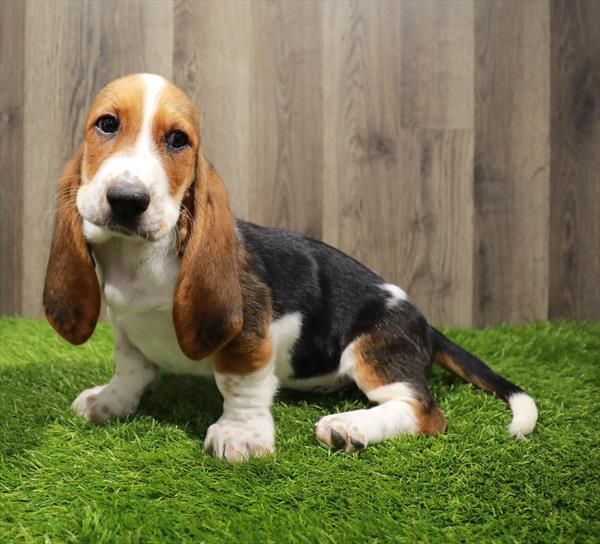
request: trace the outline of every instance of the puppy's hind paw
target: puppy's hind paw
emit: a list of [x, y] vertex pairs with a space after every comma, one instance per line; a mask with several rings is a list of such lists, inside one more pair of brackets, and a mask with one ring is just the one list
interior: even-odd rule
[[365, 449], [368, 443], [366, 438], [357, 425], [353, 425], [351, 413], [346, 414], [336, 414], [323, 417], [316, 425], [316, 436], [318, 440], [332, 449], [343, 450], [349, 453], [360, 450]]

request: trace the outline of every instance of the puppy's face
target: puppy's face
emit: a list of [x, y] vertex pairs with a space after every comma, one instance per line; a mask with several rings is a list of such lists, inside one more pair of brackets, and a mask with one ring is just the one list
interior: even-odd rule
[[196, 109], [187, 95], [161, 77], [147, 74], [139, 74], [116, 80], [103, 89], [96, 98], [90, 110], [86, 123], [81, 168], [81, 185], [77, 193], [76, 205], [82, 217], [85, 237], [90, 241], [102, 242], [115, 236], [136, 236], [151, 240], [159, 239], [174, 228], [178, 220], [182, 198], [194, 180], [199, 146], [199, 131]]

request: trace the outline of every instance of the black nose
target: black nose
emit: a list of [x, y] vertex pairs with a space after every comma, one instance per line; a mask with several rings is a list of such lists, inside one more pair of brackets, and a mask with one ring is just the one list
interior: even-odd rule
[[150, 201], [150, 196], [148, 190], [138, 184], [122, 181], [118, 181], [111, 186], [107, 191], [106, 196], [115, 218], [119, 220], [134, 220], [148, 208]]

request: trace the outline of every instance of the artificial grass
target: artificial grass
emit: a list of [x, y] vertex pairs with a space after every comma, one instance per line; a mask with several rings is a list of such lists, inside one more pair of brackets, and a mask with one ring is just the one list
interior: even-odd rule
[[278, 449], [276, 457], [232, 466], [201, 453], [204, 430], [220, 415], [220, 396], [211, 381], [168, 375], [143, 400], [139, 415], [98, 426], [85, 423], [69, 411], [69, 405], [81, 389], [105, 382], [112, 375], [112, 331], [101, 324], [92, 339], [79, 349], [64, 343], [43, 321], [4, 319], [0, 321], [0, 542], [267, 542], [598, 542], [600, 531], [600, 430], [600, 323], [541, 323], [531, 326], [503, 326], [480, 331], [448, 331], [449, 336], [477, 354], [536, 398], [540, 411], [539, 425], [529, 441], [517, 442], [505, 432], [511, 415], [503, 404], [437, 367], [430, 378], [431, 387], [449, 421], [449, 434], [436, 438], [403, 436], [355, 454], [331, 453], [315, 441], [312, 425], [324, 414], [366, 406], [356, 389], [326, 396], [281, 392], [274, 407]]

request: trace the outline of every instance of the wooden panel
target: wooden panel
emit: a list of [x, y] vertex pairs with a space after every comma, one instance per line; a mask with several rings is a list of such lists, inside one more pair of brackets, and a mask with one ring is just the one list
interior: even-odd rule
[[600, 39], [600, 3], [593, 1], [560, 1], [551, 3], [552, 15], [552, 141], [550, 272], [550, 303], [549, 316], [591, 320], [600, 318]]
[[547, 2], [491, 2], [475, 2], [476, 75], [475, 80], [475, 162], [474, 166], [475, 230], [474, 323], [480, 325], [504, 322], [525, 322], [545, 317], [547, 311], [548, 289], [549, 139], [549, 11]]
[[0, 192], [2, 196], [0, 200], [0, 315], [16, 315], [21, 312], [22, 296], [22, 248], [21, 244], [22, 234], [23, 195], [22, 186], [23, 164], [23, 104], [25, 7], [23, 3], [2, 1], [0, 5], [0, 72], [3, 81], [0, 87]]
[[469, 325], [472, 319], [473, 231], [473, 192], [472, 188], [474, 85], [474, 11], [472, 2], [428, 0], [401, 2], [401, 125], [410, 129], [405, 131], [403, 155], [401, 218], [397, 225], [402, 237], [394, 268], [407, 279], [405, 284], [411, 296], [432, 321], [456, 325]]
[[199, 2], [192, 0], [177, 0], [175, 4], [174, 33], [174, 81], [192, 96], [201, 114], [203, 149], [227, 185], [233, 210], [237, 217], [248, 218], [249, 156], [249, 143], [254, 136], [250, 134], [250, 81], [249, 77], [250, 57], [251, 4], [245, 0], [224, 2], [220, 0]]
[[394, 265], [400, 283], [432, 322], [456, 325], [470, 325], [472, 320], [473, 214], [472, 170], [473, 160], [473, 131], [462, 130], [416, 129], [411, 131], [403, 131], [401, 184], [397, 185], [398, 195], [396, 213], [397, 249]]
[[310, 1], [292, 1], [288, 2], [252, 2], [252, 50], [251, 124], [253, 133], [250, 139], [251, 183], [249, 216], [253, 221], [273, 226], [290, 228], [318, 238], [322, 237], [322, 142], [321, 41], [321, 3]]
[[[472, 222], [472, 132], [469, 108], [446, 115], [452, 104], [438, 105], [438, 91], [426, 92], [419, 100], [417, 113], [413, 112], [411, 100], [403, 98], [405, 93], [419, 92], [410, 76], [416, 69], [415, 48], [409, 42], [413, 34], [404, 30], [419, 24], [420, 10], [414, 3], [344, 3], [328, 3], [325, 24], [324, 83], [325, 105], [325, 239], [365, 263], [388, 279], [402, 285], [433, 321], [467, 325], [471, 319]], [[419, 40], [425, 41], [449, 38], [443, 19], [444, 11], [437, 14], [431, 4], [424, 8], [430, 23], [419, 30]], [[463, 73], [472, 74], [472, 67], [458, 67], [436, 75], [438, 89], [449, 87]], [[472, 56], [472, 42], [460, 38], [450, 45], [466, 63]], [[436, 46], [424, 51], [423, 62], [435, 66], [442, 61], [433, 57], [440, 48]], [[468, 5], [461, 5], [465, 33], [469, 33], [470, 23]], [[454, 126], [468, 127], [458, 131]]]
[[403, 287], [434, 322], [463, 325], [529, 321], [547, 316], [600, 319], [600, 151], [600, 41], [600, 3], [594, 0], [530, 0], [523, 2], [496, 0], [258, 1], [232, 0], [102, 1], [32, 0], [0, 3], [0, 168], [3, 197], [0, 201], [0, 312], [40, 315], [42, 286], [53, 219], [52, 205], [56, 176], [79, 142], [88, 103], [105, 83], [129, 72], [150, 71], [171, 77], [194, 97], [201, 113], [204, 149], [228, 185], [235, 215], [265, 224], [291, 228], [325, 239]]
[[402, 185], [400, 117], [400, 65], [395, 60], [400, 49], [400, 4], [393, 2], [327, 2], [324, 14], [324, 65], [323, 69], [324, 117], [324, 239], [391, 279], [396, 279], [394, 256], [403, 234], [398, 227], [398, 209]]
[[75, 2], [29, 1], [26, 6], [26, 46], [25, 113], [25, 149], [29, 150], [24, 170], [24, 189], [25, 209], [23, 238], [24, 276], [23, 310], [26, 315], [41, 315], [41, 295], [52, 227], [55, 181], [62, 167], [82, 138], [83, 125], [89, 104], [99, 89], [114, 78], [133, 72], [155, 72], [170, 78], [172, 74], [172, 6], [170, 2]]
[[458, 0], [406, 0], [402, 2], [401, 30], [402, 36], [400, 53], [402, 96], [402, 127], [473, 129], [473, 66], [473, 2]]

